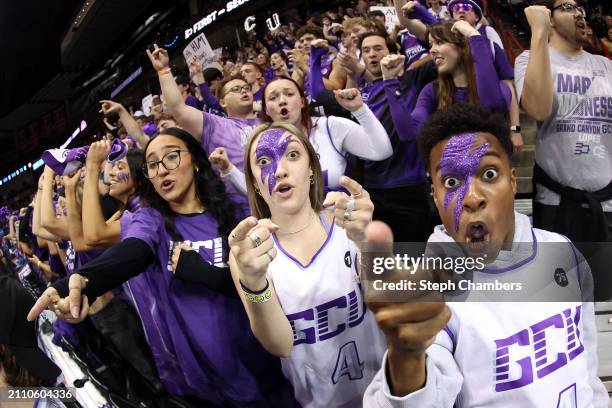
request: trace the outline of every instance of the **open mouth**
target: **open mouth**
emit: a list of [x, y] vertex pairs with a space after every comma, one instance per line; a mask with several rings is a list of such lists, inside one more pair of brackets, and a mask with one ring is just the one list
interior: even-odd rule
[[285, 107], [283, 107], [282, 109], [281, 107], [280, 114], [282, 119], [285, 120], [287, 119], [289, 114], [289, 110]]
[[284, 183], [277, 185], [275, 189], [275, 192], [283, 198], [287, 198], [291, 193], [293, 188], [291, 185]]
[[435, 65], [440, 65], [444, 62], [444, 58], [439, 56], [437, 56], [433, 58]]
[[466, 243], [468, 247], [473, 250], [482, 250], [490, 241], [490, 234], [488, 228], [486, 224], [482, 222], [474, 222], [469, 224], [466, 229]]
[[161, 184], [161, 189], [164, 191], [168, 191], [172, 189], [174, 185], [174, 181], [170, 180], [164, 180]]
[[576, 23], [576, 27], [579, 29], [584, 30], [586, 29], [586, 25], [585, 22], [581, 21], [580, 21]]

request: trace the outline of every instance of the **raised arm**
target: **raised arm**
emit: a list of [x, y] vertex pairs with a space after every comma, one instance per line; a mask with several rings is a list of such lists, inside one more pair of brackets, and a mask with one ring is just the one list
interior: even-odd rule
[[466, 37], [469, 43], [472, 57], [474, 63], [476, 74], [476, 82], [480, 105], [488, 109], [500, 112], [504, 112], [508, 110], [511, 98], [511, 93], [506, 84], [501, 82], [495, 69], [490, 43], [485, 37], [481, 36], [478, 31], [465, 21], [460, 20], [454, 24], [452, 30]]
[[114, 113], [118, 114], [121, 121], [127, 132], [136, 142], [139, 148], [144, 148], [149, 139], [144, 133], [140, 126], [127, 110], [120, 104], [110, 100], [101, 100], [100, 102], [102, 106], [100, 112], [107, 116], [110, 114]]
[[49, 166], [45, 166], [44, 172], [40, 213], [41, 217], [41, 226], [51, 233], [63, 239], [70, 239], [69, 236], [67, 220], [66, 218], [57, 218], [53, 202], [53, 186], [54, 172]]
[[98, 180], [101, 169], [110, 151], [110, 141], [100, 141], [92, 144], [88, 153], [85, 169], [82, 216], [87, 222], [83, 223], [83, 235], [85, 244], [91, 246], [109, 246], [118, 243], [120, 239], [120, 221], [116, 220], [106, 223], [103, 213], [98, 190]]
[[331, 130], [331, 135], [334, 140], [340, 143], [341, 149], [349, 153], [367, 160], [371, 160], [378, 161], [383, 160], [391, 156], [393, 152], [389, 137], [385, 129], [367, 105], [363, 103], [359, 89], [347, 89], [345, 90], [335, 91], [336, 99], [341, 106], [350, 111], [354, 117], [358, 120], [359, 125], [349, 120], [343, 118], [331, 117], [328, 118]]
[[522, 78], [517, 77], [517, 91], [520, 95], [519, 100], [521, 105], [528, 114], [538, 121], [543, 121], [549, 117], [552, 111], [553, 101], [553, 85], [548, 42], [551, 24], [551, 11], [544, 6], [529, 6], [524, 11], [531, 29], [531, 36], [529, 56], [526, 69]]
[[157, 72], [165, 102], [171, 113], [181, 127], [191, 134], [195, 139], [200, 140], [203, 132], [204, 122], [202, 111], [187, 105], [184, 100], [171, 72], [169, 65], [169, 59], [167, 51], [155, 45], [153, 53], [147, 49], [147, 53], [154, 68]]
[[41, 212], [42, 190], [42, 176], [39, 185], [41, 186], [35, 196], [34, 202], [34, 206], [32, 218], [32, 231], [36, 236], [50, 241], [59, 242], [61, 238], [51, 233], [44, 228], [40, 226]]
[[81, 207], [77, 201], [77, 187], [82, 169], [69, 176], [64, 176], [64, 182], [67, 205], [67, 220], [69, 236], [75, 251], [78, 252], [88, 251], [94, 249], [94, 247], [86, 244], [83, 235], [83, 231]]
[[427, 25], [431, 25], [436, 23], [437, 19], [430, 14], [427, 10], [416, 1], [394, 0], [394, 6], [401, 25], [409, 30], [417, 39], [423, 43], [427, 43]]

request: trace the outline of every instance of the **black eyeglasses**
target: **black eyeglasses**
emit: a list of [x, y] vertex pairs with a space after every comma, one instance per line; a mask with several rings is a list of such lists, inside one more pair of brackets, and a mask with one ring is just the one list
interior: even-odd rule
[[233, 93], [241, 93], [242, 91], [249, 92], [252, 90], [251, 86], [247, 84], [248, 85], [244, 85], [240, 86], [238, 85], [234, 86], [228, 90], [228, 92]]
[[574, 13], [577, 11], [584, 17], [586, 18], [586, 13], [585, 9], [577, 4], [569, 3], [564, 3], [562, 4], [552, 8], [553, 11], [559, 9], [560, 9], [564, 12], [570, 13]]
[[175, 150], [167, 153], [163, 156], [161, 160], [157, 161], [153, 161], [145, 162], [142, 167], [142, 171], [146, 178], [150, 179], [155, 178], [158, 174], [159, 169], [159, 165], [162, 164], [166, 170], [173, 170], [179, 167], [181, 158], [180, 153], [183, 152], [189, 152], [186, 150]]

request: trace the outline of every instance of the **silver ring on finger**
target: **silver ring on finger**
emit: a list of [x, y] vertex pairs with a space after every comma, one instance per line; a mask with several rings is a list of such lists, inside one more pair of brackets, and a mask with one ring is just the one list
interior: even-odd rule
[[255, 248], [261, 245], [262, 244], [262, 240], [261, 239], [257, 234], [253, 233], [252, 232], [249, 236], [249, 237], [253, 244]]
[[343, 221], [350, 221], [352, 211], [350, 211], [347, 209], [344, 213], [343, 217]]
[[346, 211], [351, 212], [355, 209], [355, 201], [354, 197], [350, 197], [348, 202], [347, 203]]

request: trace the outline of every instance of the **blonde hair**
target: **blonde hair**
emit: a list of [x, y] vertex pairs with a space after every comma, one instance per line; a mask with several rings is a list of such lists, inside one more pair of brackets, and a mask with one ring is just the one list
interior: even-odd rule
[[[255, 190], [256, 182], [251, 166], [250, 155], [254, 142], [263, 132], [273, 129], [282, 129], [297, 137], [298, 139], [306, 149], [308, 154], [310, 167], [313, 175], [310, 187], [309, 197], [312, 209], [316, 212], [321, 211], [324, 198], [323, 184], [324, 184], [322, 171], [317, 154], [307, 136], [303, 132], [293, 125], [283, 122], [273, 122], [275, 123], [261, 125], [254, 129], [245, 146], [244, 171], [247, 187], [247, 193], [251, 214], [257, 218], [269, 218], [271, 215], [270, 208], [261, 195]], [[273, 174], [268, 177], [274, 177]]]

